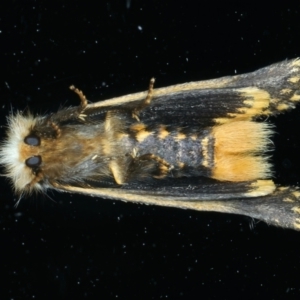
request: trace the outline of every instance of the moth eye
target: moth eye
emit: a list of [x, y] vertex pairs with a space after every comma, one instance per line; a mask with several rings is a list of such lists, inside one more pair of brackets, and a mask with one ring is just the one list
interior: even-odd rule
[[25, 137], [24, 142], [29, 145], [32, 146], [36, 146], [40, 145], [40, 138], [38, 136], [32, 135], [27, 135], [29, 136]]
[[33, 156], [29, 158], [25, 161], [25, 162], [28, 167], [33, 168], [39, 167], [41, 164], [42, 160], [41, 156]]

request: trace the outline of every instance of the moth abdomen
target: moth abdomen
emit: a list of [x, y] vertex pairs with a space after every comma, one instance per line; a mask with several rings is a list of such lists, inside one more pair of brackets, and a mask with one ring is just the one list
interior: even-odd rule
[[185, 176], [191, 176], [191, 173], [187, 171], [189, 166], [199, 166], [193, 170], [199, 175], [206, 176], [208, 175], [202, 162], [203, 158], [202, 152], [203, 152], [201, 140], [206, 137], [209, 131], [207, 130], [197, 130], [194, 128], [183, 130], [182, 128], [178, 127], [162, 125], [153, 126], [147, 126], [143, 124], [134, 124], [130, 129], [136, 141], [136, 150], [139, 156], [143, 156], [149, 154], [155, 155], [165, 161], [170, 165], [170, 172], [165, 174], [167, 176], [172, 176], [176, 177]]
[[183, 129], [164, 125], [159, 125], [155, 127], [140, 123], [132, 125], [130, 129], [133, 133], [136, 140], [136, 150], [139, 156], [148, 154], [152, 154], [166, 161], [170, 166], [170, 172], [165, 174], [165, 176], [181, 177], [184, 176], [203, 176], [226, 181], [244, 181], [269, 178], [271, 175], [271, 167], [265, 154], [269, 149], [270, 144], [271, 126], [266, 123], [261, 123], [249, 121], [235, 121], [228, 123], [200, 129], [196, 127], [187, 128]]

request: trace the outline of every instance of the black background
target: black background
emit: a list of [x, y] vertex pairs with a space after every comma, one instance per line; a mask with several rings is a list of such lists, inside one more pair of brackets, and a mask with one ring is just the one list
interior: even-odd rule
[[[13, 207], [16, 200], [7, 181], [1, 178], [0, 229], [0, 299], [7, 299], [229, 299], [233, 297], [244, 299], [300, 299], [300, 232], [272, 227], [246, 217], [148, 206], [49, 192], [49, 196], [35, 196], [22, 199], [18, 208]], [[156, 87], [248, 72], [275, 62], [300, 56], [300, 6], [287, 1], [273, 2], [271, 8], [263, 3], [247, 5], [210, 1], [133, 1], [128, 0], [91, 2], [87, 1], [1, 1], [0, 18], [0, 62], [1, 140], [5, 130], [5, 117], [12, 111], [28, 108], [35, 113], [54, 112], [62, 105], [77, 105], [79, 99], [67, 89], [72, 83], [83, 90], [89, 100], [94, 101], [146, 90], [151, 77], [156, 76]], [[300, 132], [300, 108], [285, 115], [267, 119], [277, 125], [274, 141], [276, 148], [272, 156], [275, 166], [275, 181], [281, 184], [300, 185]]]

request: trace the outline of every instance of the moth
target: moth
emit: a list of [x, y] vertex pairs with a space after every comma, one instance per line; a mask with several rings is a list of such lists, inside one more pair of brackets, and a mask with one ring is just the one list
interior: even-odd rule
[[212, 211], [245, 215], [282, 227], [300, 230], [300, 193], [297, 188], [276, 186], [272, 179], [272, 166], [269, 160], [269, 152], [272, 147], [270, 139], [274, 131], [273, 126], [261, 119], [268, 116], [280, 114], [293, 108], [300, 100], [300, 58], [275, 64], [247, 74], [175, 85], [163, 88], [154, 88], [154, 78], [150, 82], [148, 91], [128, 95], [94, 103], [89, 103], [83, 93], [74, 87], [70, 87], [80, 96], [80, 106], [64, 108], [55, 113], [43, 116], [35, 116], [18, 112], [8, 117], [7, 137], [1, 145], [0, 160], [15, 192], [21, 196], [35, 192], [47, 193], [48, 188], [63, 192], [76, 193], [102, 198], [204, 211]]

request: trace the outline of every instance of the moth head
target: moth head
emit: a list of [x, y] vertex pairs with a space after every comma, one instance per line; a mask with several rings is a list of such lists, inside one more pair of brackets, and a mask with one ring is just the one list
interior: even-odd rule
[[21, 112], [8, 117], [8, 125], [7, 136], [1, 146], [0, 153], [0, 163], [4, 166], [5, 172], [5, 176], [11, 180], [15, 192], [19, 194], [28, 193], [35, 191], [42, 191], [43, 187], [37, 178], [40, 172], [42, 164], [42, 157], [39, 152], [39, 147], [41, 143], [41, 139], [33, 130], [40, 119], [32, 116], [33, 115], [22, 115]]

